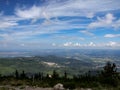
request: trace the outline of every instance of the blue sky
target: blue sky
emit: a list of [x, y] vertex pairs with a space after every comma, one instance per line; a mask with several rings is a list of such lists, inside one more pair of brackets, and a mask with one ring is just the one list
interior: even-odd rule
[[115, 49], [120, 49], [120, 0], [0, 0], [0, 50], [4, 51], [5, 50], [29, 50], [50, 49], [62, 49], [67, 48], [65, 49], [82, 48], [89, 48], [102, 49], [106, 48]]

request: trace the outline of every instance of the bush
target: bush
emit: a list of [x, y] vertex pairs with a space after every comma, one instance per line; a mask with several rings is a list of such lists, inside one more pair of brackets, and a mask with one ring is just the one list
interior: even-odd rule
[[73, 82], [68, 82], [64, 84], [64, 88], [69, 89], [71, 90], [76, 88], [75, 83]]

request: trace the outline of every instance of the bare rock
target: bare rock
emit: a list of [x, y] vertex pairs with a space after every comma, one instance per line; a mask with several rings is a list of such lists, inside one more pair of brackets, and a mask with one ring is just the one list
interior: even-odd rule
[[54, 90], [64, 90], [63, 84], [59, 83], [55, 85], [53, 89]]

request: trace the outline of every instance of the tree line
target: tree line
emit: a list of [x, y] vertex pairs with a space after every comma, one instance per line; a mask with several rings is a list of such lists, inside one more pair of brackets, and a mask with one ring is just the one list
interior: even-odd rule
[[117, 67], [115, 63], [113, 63], [107, 62], [105, 66], [104, 65], [103, 70], [100, 71], [93, 75], [92, 71], [88, 71], [87, 73], [80, 75], [75, 75], [71, 78], [67, 76], [70, 75], [65, 71], [63, 76], [59, 76], [61, 75], [55, 70], [54, 69], [52, 75], [48, 74], [45, 75], [42, 73], [41, 72], [33, 74], [29, 73], [26, 73], [25, 71], [19, 72], [17, 69], [13, 74], [9, 75], [0, 75], [0, 85], [6, 85], [8, 84], [16, 86], [21, 85], [28, 85], [37, 86], [35, 85], [42, 87], [52, 87], [56, 84], [58, 83], [62, 83], [63, 84], [65, 88], [70, 88], [72, 89], [78, 87], [97, 87], [101, 85], [101, 86], [105, 87], [109, 86], [112, 87], [116, 87], [120, 85], [120, 76], [118, 71], [117, 73]]

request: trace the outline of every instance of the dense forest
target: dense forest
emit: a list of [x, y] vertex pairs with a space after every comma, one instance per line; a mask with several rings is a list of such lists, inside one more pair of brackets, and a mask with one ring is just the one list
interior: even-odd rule
[[49, 74], [43, 74], [42, 72], [34, 73], [35, 74], [31, 73], [26, 73], [24, 70], [21, 72], [17, 70], [12, 74], [8, 75], [2, 75], [1, 73], [0, 78], [0, 85], [4, 85], [19, 86], [26, 85], [30, 86], [47, 87], [52, 87], [56, 84], [58, 83], [62, 83], [67, 90], [67, 88], [72, 89], [79, 88], [83, 87], [81, 88], [85, 88], [89, 87], [94, 89], [92, 90], [100, 90], [104, 88], [107, 88], [109, 90], [120, 90], [120, 75], [118, 71], [117, 73], [117, 67], [115, 63], [107, 62], [106, 64], [101, 71], [99, 71], [95, 74], [94, 75], [92, 71], [88, 71], [87, 73], [82, 74], [74, 75], [71, 77], [69, 77], [69, 73], [68, 75], [67, 71], [64, 71], [64, 75], [61, 76], [60, 73], [59, 73], [55, 70], [54, 69], [51, 75]]

